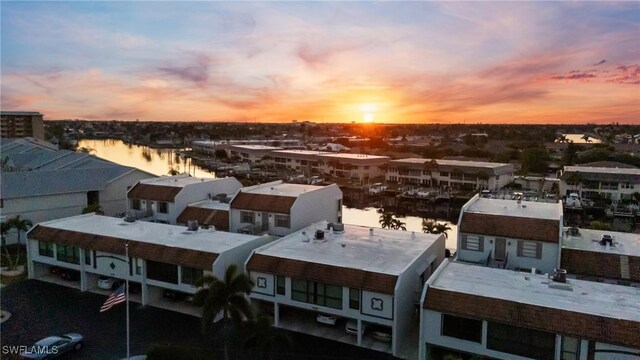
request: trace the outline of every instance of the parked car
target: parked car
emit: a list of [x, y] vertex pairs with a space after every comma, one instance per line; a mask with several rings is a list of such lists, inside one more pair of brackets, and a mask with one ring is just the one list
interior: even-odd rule
[[193, 295], [186, 293], [183, 292], [166, 289], [163, 292], [163, 296], [170, 299], [175, 300], [180, 300], [193, 301]]
[[382, 326], [376, 326], [369, 329], [368, 330], [371, 334], [374, 339], [381, 342], [387, 342], [387, 343], [392, 341], [392, 332], [391, 328]]
[[[352, 320], [348, 320], [345, 326], [345, 331], [349, 334], [353, 335], [357, 335], [358, 334], [357, 325], [357, 320], [351, 319]], [[368, 326], [367, 324], [362, 324], [362, 333], [364, 334]]]
[[106, 276], [100, 276], [98, 280], [97, 285], [100, 289], [109, 290], [115, 290], [119, 288], [121, 284], [120, 280], [116, 279]]
[[59, 336], [51, 336], [43, 339], [35, 343], [33, 346], [29, 347], [19, 355], [24, 359], [51, 359], [73, 350], [80, 350], [83, 346], [83, 336], [76, 333], [69, 333]]
[[323, 324], [332, 326], [336, 326], [335, 325], [337, 321], [337, 316], [333, 315], [318, 313], [316, 317], [317, 322]]
[[61, 268], [60, 268], [54, 273], [61, 277], [63, 280], [74, 281], [80, 280], [80, 272], [76, 270]]

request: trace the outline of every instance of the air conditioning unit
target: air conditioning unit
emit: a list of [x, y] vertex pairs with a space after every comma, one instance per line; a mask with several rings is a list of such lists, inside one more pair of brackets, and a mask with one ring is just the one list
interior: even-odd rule
[[124, 218], [124, 221], [127, 222], [135, 222], [137, 218], [137, 213], [134, 211], [130, 211], [128, 212], [127, 212]]
[[196, 220], [190, 220], [188, 221], [188, 225], [187, 227], [189, 231], [197, 231], [198, 229], [198, 221]]

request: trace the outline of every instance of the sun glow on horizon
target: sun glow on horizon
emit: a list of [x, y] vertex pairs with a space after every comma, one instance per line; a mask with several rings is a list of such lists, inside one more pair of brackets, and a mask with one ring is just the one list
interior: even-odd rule
[[375, 114], [378, 110], [378, 106], [374, 104], [366, 103], [360, 105], [360, 109], [363, 114], [363, 122], [367, 123], [371, 123], [373, 122], [375, 118]]

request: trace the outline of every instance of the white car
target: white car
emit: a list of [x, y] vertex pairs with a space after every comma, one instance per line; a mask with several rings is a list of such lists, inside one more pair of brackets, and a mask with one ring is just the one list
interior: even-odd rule
[[110, 277], [104, 276], [100, 276], [97, 283], [98, 288], [106, 290], [117, 290], [120, 285], [120, 281], [116, 279]]
[[[349, 334], [353, 335], [357, 335], [358, 333], [357, 324], [357, 320], [350, 319], [352, 320], [348, 320], [345, 326], [345, 331]], [[364, 334], [368, 326], [367, 324], [362, 324], [362, 333]]]
[[317, 322], [323, 324], [332, 326], [336, 326], [335, 325], [337, 321], [337, 317], [333, 315], [331, 315], [319, 313], [316, 318]]

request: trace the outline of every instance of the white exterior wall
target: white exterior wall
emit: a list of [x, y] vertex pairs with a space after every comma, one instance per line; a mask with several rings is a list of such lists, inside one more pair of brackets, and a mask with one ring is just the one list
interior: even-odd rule
[[128, 203], [127, 192], [129, 188], [134, 186], [138, 181], [154, 177], [156, 175], [153, 175], [139, 170], [135, 170], [109, 182], [106, 186], [104, 190], [99, 192], [99, 201], [101, 208], [106, 216], [116, 216], [128, 210]]
[[[614, 201], [618, 201], [624, 198], [628, 199], [633, 198], [633, 194], [636, 192], [640, 192], [640, 183], [634, 183], [631, 188], [622, 187], [627, 182], [619, 182], [617, 190], [597, 188], [599, 189], [585, 188], [582, 183], [575, 185], [568, 185], [565, 179], [560, 179], [560, 195], [563, 196], [573, 192], [578, 193], [581, 197], [585, 197], [585, 193], [590, 192], [596, 192], [601, 194], [605, 197]], [[598, 187], [602, 187], [600, 183]]]
[[424, 284], [422, 283], [420, 277], [425, 272], [425, 281], [431, 273], [430, 263], [434, 263], [433, 271], [445, 260], [445, 236], [441, 234], [437, 240], [412, 263], [408, 266], [398, 278], [395, 289], [396, 299], [394, 310], [394, 327], [392, 344], [393, 354], [397, 357], [400, 349], [407, 345], [406, 340], [411, 339], [410, 332], [415, 326], [419, 326], [419, 319], [416, 319], [415, 312], [415, 305], [420, 303], [420, 298]]
[[[559, 268], [560, 248], [559, 244], [555, 243], [539, 242], [531, 240], [523, 240], [542, 244], [542, 253], [540, 259], [527, 257], [521, 257], [517, 256], [517, 251], [518, 239], [511, 238], [499, 237], [506, 239], [506, 249], [508, 256], [507, 269], [512, 270], [516, 268], [534, 268], [538, 269], [544, 273], [553, 273], [555, 268]], [[457, 250], [457, 260], [478, 263], [485, 262], [490, 252], [492, 259], [495, 259], [495, 248], [494, 248], [496, 236], [460, 233], [459, 236], [465, 235], [480, 236], [484, 236], [484, 246], [483, 251], [466, 250], [462, 248], [461, 243]]]
[[332, 184], [321, 189], [301, 194], [291, 208], [291, 229], [274, 228], [274, 235], [284, 236], [299, 230], [314, 223], [325, 220], [336, 223], [342, 212], [341, 206], [338, 206], [338, 200], [342, 200], [342, 192], [336, 184]]
[[230, 265], [236, 265], [239, 271], [243, 271], [245, 268], [245, 263], [254, 250], [259, 247], [267, 244], [277, 239], [269, 236], [262, 236], [252, 241], [245, 243], [234, 248], [230, 249], [219, 255], [213, 264], [213, 276], [223, 279], [227, 268]]

